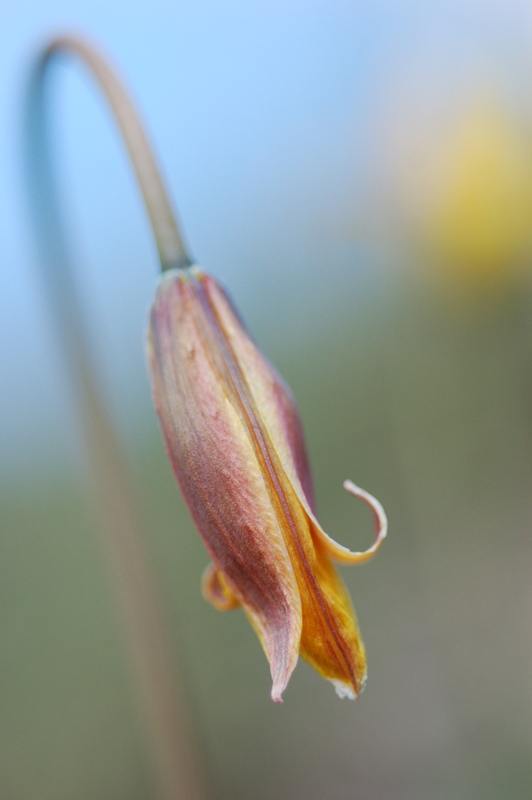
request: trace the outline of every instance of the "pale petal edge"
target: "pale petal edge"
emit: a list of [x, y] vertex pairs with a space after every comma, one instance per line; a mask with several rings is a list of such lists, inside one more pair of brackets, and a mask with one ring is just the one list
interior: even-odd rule
[[375, 525], [375, 541], [366, 551], [352, 551], [337, 542], [325, 533], [313, 515], [311, 520], [314, 522], [316, 534], [326, 547], [330, 557], [339, 563], [349, 565], [366, 563], [376, 554], [387, 535], [388, 527], [387, 516], [381, 503], [369, 493], [356, 485], [351, 480], [346, 480], [343, 485], [349, 493], [365, 502], [371, 509], [374, 515]]
[[338, 679], [330, 679], [334, 687], [337, 696], [342, 699], [347, 698], [351, 700], [357, 700], [365, 689], [367, 678], [367, 674], [361, 683], [357, 693], [355, 693], [352, 686]]

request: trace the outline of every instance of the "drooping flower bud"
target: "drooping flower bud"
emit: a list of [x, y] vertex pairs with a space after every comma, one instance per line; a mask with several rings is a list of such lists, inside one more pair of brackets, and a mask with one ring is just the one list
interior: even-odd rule
[[386, 534], [386, 518], [379, 502], [348, 481], [344, 487], [370, 504], [376, 518], [376, 541], [365, 553], [353, 553], [327, 536], [315, 519], [312, 484], [299, 416], [290, 390], [253, 342], [227, 296], [215, 280], [196, 267], [166, 272], [161, 281], [151, 314], [149, 348], [154, 398], [170, 460], [190, 511], [213, 561], [204, 574], [203, 593], [221, 611], [241, 605], [258, 635], [270, 663], [273, 682], [272, 697], [278, 703], [300, 655], [334, 684], [339, 696], [357, 697], [364, 687], [367, 661], [351, 600], [331, 560], [357, 564], [373, 556]]

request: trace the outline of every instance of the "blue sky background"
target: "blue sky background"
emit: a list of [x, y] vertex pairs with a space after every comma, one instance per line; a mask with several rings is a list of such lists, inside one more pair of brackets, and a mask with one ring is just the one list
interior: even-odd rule
[[[365, 194], [371, 181], [370, 156], [379, 107], [398, 74], [443, 70], [459, 82], [461, 74], [484, 64], [517, 92], [529, 73], [532, 14], [522, 2], [423, 3], [361, 2], [222, 2], [182, 0], [178, 2], [67, 1], [5, 3], [0, 16], [0, 342], [0, 474], [15, 481], [65, 455], [72, 420], [58, 353], [43, 301], [23, 192], [20, 135], [25, 83], [31, 61], [40, 45], [56, 31], [71, 30], [87, 34], [110, 54], [131, 87], [157, 150], [189, 242], [199, 262], [225, 282], [266, 349], [302, 340], [328, 323], [335, 307], [350, 313], [387, 285], [393, 258], [384, 256], [366, 229]], [[155, 249], [129, 165], [101, 97], [83, 69], [67, 62], [56, 72], [55, 125], [60, 178], [73, 247], [98, 361], [117, 416], [126, 430], [152, 419], [142, 352], [143, 329], [157, 274]]]

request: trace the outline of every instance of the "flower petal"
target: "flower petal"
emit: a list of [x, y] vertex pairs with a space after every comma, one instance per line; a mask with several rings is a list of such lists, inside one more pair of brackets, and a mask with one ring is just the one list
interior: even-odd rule
[[344, 695], [357, 696], [363, 688], [366, 672], [364, 649], [348, 593], [329, 559], [326, 546], [313, 535], [316, 522], [311, 510], [312, 488], [300, 422], [291, 394], [268, 361], [264, 358], [246, 333], [226, 296], [215, 282], [204, 275], [201, 283], [221, 329], [234, 386], [243, 406], [252, 410], [254, 428], [253, 434], [271, 493], [301, 596], [303, 623], [301, 654], [323, 675], [341, 686]]
[[240, 605], [240, 602], [229, 585], [222, 572], [211, 562], [206, 568], [202, 577], [202, 591], [203, 595], [217, 610], [224, 611], [232, 610]]
[[298, 409], [291, 390], [272, 364], [261, 352], [246, 329], [230, 298], [216, 282], [206, 275], [203, 280], [205, 289], [211, 303], [215, 306], [218, 317], [239, 369], [256, 408], [260, 409], [260, 415], [263, 420], [285, 470], [296, 487], [302, 494], [311, 511], [315, 509], [314, 494], [311, 473]]
[[375, 521], [375, 540], [373, 545], [364, 551], [352, 551], [337, 542], [325, 533], [315, 518], [312, 516], [315, 532], [326, 548], [330, 557], [339, 563], [347, 565], [359, 564], [367, 562], [376, 554], [387, 534], [388, 523], [386, 514], [382, 505], [376, 498], [347, 479], [343, 485], [347, 491], [367, 504], [373, 512]]
[[254, 625], [270, 662], [273, 681], [272, 695], [278, 702], [297, 661], [302, 624], [299, 590], [276, 511], [273, 507], [270, 488], [233, 388], [228, 378], [220, 332], [210, 314], [200, 271], [174, 271], [165, 275], [159, 286], [152, 312], [149, 348], [153, 377], [153, 393], [170, 459], [190, 511], [215, 564]]
[[332, 657], [330, 644], [322, 633], [319, 622], [314, 615], [305, 615], [305, 611], [300, 654], [324, 677], [332, 681], [339, 696], [355, 699], [361, 694], [365, 686], [367, 675], [365, 648], [360, 633], [356, 616], [348, 592], [335, 567], [329, 559], [327, 551], [320, 542], [315, 542], [316, 556], [316, 578], [328, 603], [330, 613], [334, 619], [335, 636], [341, 644], [341, 652]]
[[340, 563], [348, 565], [364, 563], [372, 558], [378, 550], [387, 534], [387, 517], [381, 504], [376, 498], [350, 481], [344, 481], [344, 488], [370, 506], [375, 516], [375, 543], [365, 551], [352, 551], [327, 535], [316, 518], [313, 488], [309, 464], [298, 409], [290, 390], [275, 369], [256, 346], [248, 334], [242, 336], [242, 324], [230, 300], [220, 287], [212, 280], [205, 285], [211, 299], [216, 305], [220, 320], [242, 372], [245, 376], [255, 403], [267, 428], [285, 471], [312, 521], [315, 534], [325, 545], [331, 558]]

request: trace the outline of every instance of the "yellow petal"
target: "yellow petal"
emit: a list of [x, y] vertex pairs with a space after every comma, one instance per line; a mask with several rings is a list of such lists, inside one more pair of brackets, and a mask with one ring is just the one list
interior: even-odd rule
[[202, 577], [202, 591], [203, 595], [217, 610], [224, 611], [232, 610], [241, 604], [226, 580], [222, 571], [217, 569], [212, 562], [206, 568]]
[[324, 677], [332, 681], [339, 696], [354, 699], [360, 695], [365, 686], [367, 675], [365, 648], [361, 637], [355, 612], [346, 588], [337, 571], [329, 559], [324, 547], [318, 543], [316, 547], [316, 576], [323, 593], [327, 599], [331, 614], [334, 619], [338, 639], [347, 650], [356, 678], [354, 683], [349, 670], [344, 669], [345, 657], [331, 657], [330, 647], [327, 637], [323, 636], [320, 624], [315, 615], [305, 614], [301, 644], [301, 655]]

